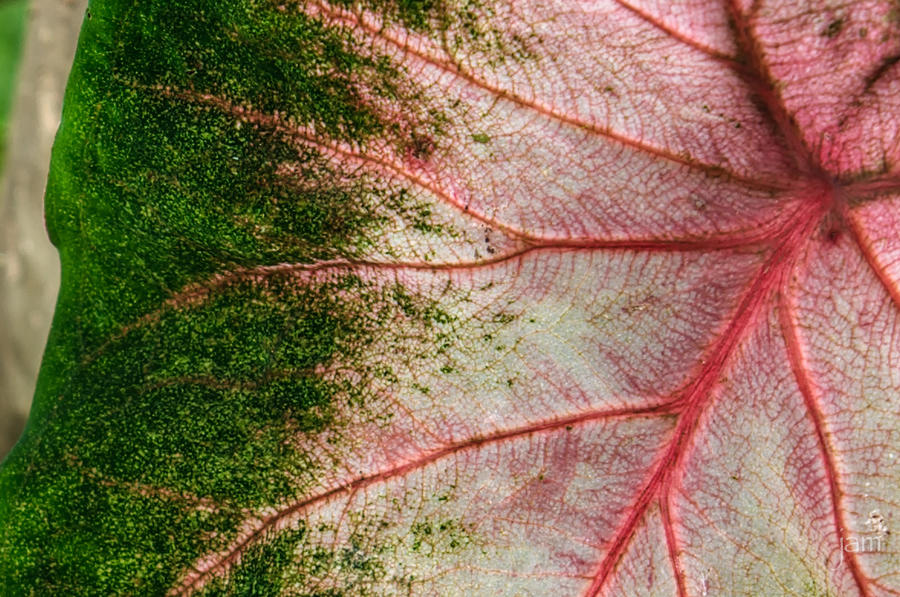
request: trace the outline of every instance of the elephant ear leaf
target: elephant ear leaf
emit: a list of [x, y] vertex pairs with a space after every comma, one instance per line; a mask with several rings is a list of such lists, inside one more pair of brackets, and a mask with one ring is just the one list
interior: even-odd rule
[[47, 196], [47, 225], [63, 261], [62, 289], [27, 431], [0, 471], [0, 592], [4, 595], [586, 595], [900, 595], [900, 467], [900, 19], [896, 2], [576, 0], [250, 0], [154, 2], [92, 0], [83, 29], [54, 152]]

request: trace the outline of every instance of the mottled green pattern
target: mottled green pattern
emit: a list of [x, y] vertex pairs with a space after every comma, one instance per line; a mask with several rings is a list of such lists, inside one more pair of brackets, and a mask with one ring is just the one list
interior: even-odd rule
[[[54, 151], [47, 201], [47, 224], [63, 261], [62, 289], [31, 418], [23, 439], [0, 470], [0, 595], [149, 595], [166, 593], [198, 557], [227, 545], [250, 510], [298, 496], [331, 464], [288, 439], [323, 433], [338, 446], [347, 411], [365, 420], [390, 413], [366, 413], [365, 379], [391, 376], [391, 371], [359, 365], [353, 381], [321, 372], [337, 359], [352, 365], [386, 323], [407, 320], [412, 330], [449, 321], [433, 304], [395, 284], [373, 285], [343, 268], [304, 273], [303, 264], [362, 255], [392, 214], [424, 232], [440, 232], [428, 209], [367, 175], [348, 177], [336, 171], [314, 146], [297, 143], [288, 129], [314, 128], [320, 141], [363, 146], [377, 137], [400, 155], [441, 135], [440, 114], [419, 108], [420, 93], [387, 58], [359, 49], [348, 32], [261, 0], [152, 2], [97, 0], [90, 4], [68, 90], [62, 126]], [[269, 595], [276, 591], [277, 577], [302, 529], [248, 551], [227, 587], [209, 586], [209, 594]], [[385, 10], [412, 25], [447, 19], [446, 6], [438, 19], [413, 2]], [[299, 270], [256, 276], [239, 274], [251, 268], [286, 262], [298, 264]], [[278, 119], [260, 123], [235, 115], [237, 105]], [[289, 178], [278, 173], [286, 163], [296, 169]]]
[[[289, 138], [267, 127], [248, 126], [223, 110], [177, 96], [181, 94], [209, 94], [233, 104], [251, 106], [264, 113], [279, 112], [300, 123], [314, 125], [331, 137], [361, 142], [394, 126], [360, 103], [349, 81], [362, 77], [376, 80], [368, 89], [394, 97], [396, 72], [353, 54], [346, 33], [326, 31], [296, 13], [289, 18], [266, 2], [195, 3], [92, 3], [69, 91], [63, 131], [56, 149], [48, 221], [52, 236], [66, 250], [76, 244], [95, 252], [120, 254], [124, 258], [83, 264], [96, 267], [96, 292], [82, 293], [95, 303], [88, 311], [98, 319], [86, 327], [103, 336], [189, 280], [227, 264], [308, 261], [329, 256], [363, 242], [380, 217], [371, 212], [371, 190], [342, 186], [309, 147], [299, 151]], [[280, 163], [300, 162], [308, 184], [299, 189], [273, 175]], [[299, 48], [292, 55], [255, 41], [268, 36]], [[330, 77], [310, 77], [311, 70], [327, 71]], [[153, 280], [148, 290], [148, 279], [134, 276], [139, 268]]]
[[4, 161], [5, 143], [8, 116], [13, 102], [15, 83], [18, 72], [18, 66], [26, 20], [26, 12], [27, 2], [23, 0], [7, 0], [0, 2], [0, 172]]

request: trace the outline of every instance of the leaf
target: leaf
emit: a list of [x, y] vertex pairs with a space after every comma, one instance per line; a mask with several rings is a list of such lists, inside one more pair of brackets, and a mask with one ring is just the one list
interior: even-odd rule
[[893, 2], [501, 2], [492, 0], [143, 2], [94, 0], [85, 23], [55, 150], [47, 201], [47, 224], [62, 257], [63, 285], [28, 430], [2, 469], [0, 593], [19, 594], [259, 595], [893, 595], [900, 593], [900, 559], [896, 545], [900, 390], [900, 117], [900, 18]]
[[[25, 21], [24, 17], [26, 5], [22, 0], [14, 0], [0, 4], [0, 32], [0, 61], [3, 73], [0, 77], [0, 141], [5, 140], [8, 115], [12, 101], [15, 74], [20, 52], [20, 48]], [[0, 166], [2, 166], [5, 142], [1, 142], [0, 147]]]

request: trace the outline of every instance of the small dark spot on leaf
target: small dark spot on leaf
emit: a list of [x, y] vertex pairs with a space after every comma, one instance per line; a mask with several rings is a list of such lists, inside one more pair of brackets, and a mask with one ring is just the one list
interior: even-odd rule
[[900, 23], [900, 8], [896, 7], [890, 9], [887, 14], [886, 18], [888, 22], [896, 23]]
[[845, 24], [845, 19], [841, 17], [832, 21], [828, 25], [822, 33], [822, 36], [826, 37], [830, 39], [836, 37], [840, 32], [843, 28]]
[[726, 174], [724, 168], [717, 166], [710, 166], [705, 170], [705, 174], [708, 178], [717, 179], [722, 177]]
[[423, 135], [413, 135], [410, 143], [408, 149], [410, 156], [419, 160], [426, 160], [431, 156], [435, 149], [435, 143], [431, 138]]
[[477, 143], [485, 144], [489, 143], [491, 139], [487, 134], [481, 133], [476, 133], [472, 135], [473, 142], [474, 141]]
[[707, 204], [706, 200], [699, 196], [693, 195], [690, 200], [694, 208], [698, 211], [702, 212], [706, 210]]
[[900, 61], [900, 53], [885, 57], [881, 62], [865, 80], [865, 91], [867, 91]]

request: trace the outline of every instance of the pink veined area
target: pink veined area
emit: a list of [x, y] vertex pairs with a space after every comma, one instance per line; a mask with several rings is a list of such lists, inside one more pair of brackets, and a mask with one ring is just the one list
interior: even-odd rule
[[386, 145], [349, 146], [323, 139], [283, 119], [192, 90], [159, 90], [177, 100], [202, 103], [321, 151], [343, 169], [372, 172], [486, 237], [484, 248], [435, 248], [437, 259], [423, 260], [413, 244], [355, 261], [280, 265], [230, 272], [175, 294], [168, 305], [189, 308], [237, 278], [263, 283], [277, 275], [308, 283], [347, 269], [376, 284], [400, 283], [418, 296], [434, 297], [458, 317], [457, 335], [471, 342], [411, 363], [385, 347], [373, 347], [372, 362], [392, 365], [397, 382], [373, 389], [393, 414], [388, 423], [353, 419], [342, 449], [305, 437], [310, 454], [334, 457], [341, 464], [299, 499], [250, 514], [235, 541], [197, 561], [170, 594], [187, 595], [234, 568], [249, 547], [301, 520], [334, 524], [333, 544], [348, 540], [350, 512], [379, 512], [397, 502], [383, 536], [404, 539], [426, 513], [460, 522], [475, 538], [461, 553], [428, 561], [397, 551], [395, 564], [421, 571], [416, 594], [579, 595], [900, 595], [900, 553], [892, 543], [900, 516], [900, 165], [900, 6], [887, 0], [851, 2], [595, 0], [491, 2], [488, 25], [533, 42], [529, 60], [493, 60], [475, 47], [455, 49], [361, 11], [317, 1], [289, 7], [346, 28], [367, 46], [390, 56], [449, 110], [448, 142], [425, 160], [394, 155]]

